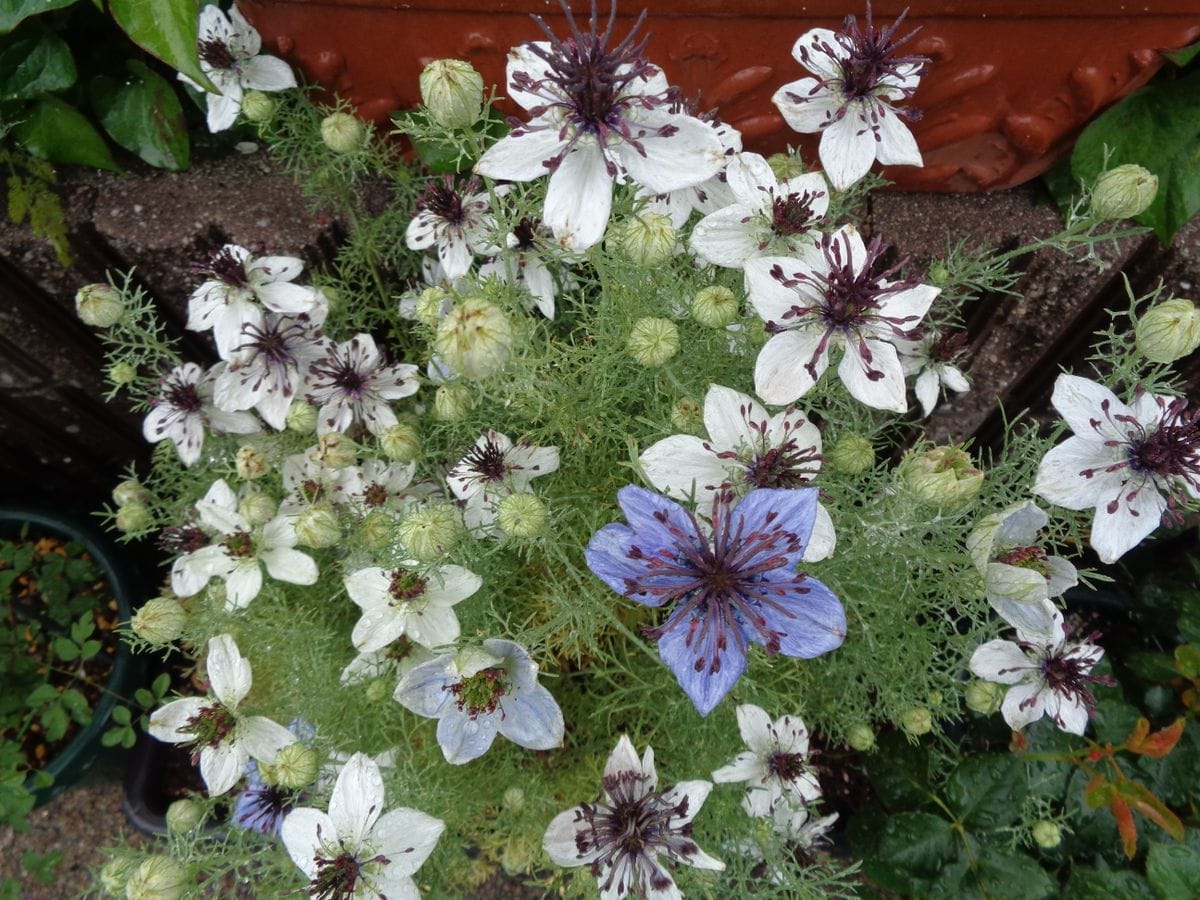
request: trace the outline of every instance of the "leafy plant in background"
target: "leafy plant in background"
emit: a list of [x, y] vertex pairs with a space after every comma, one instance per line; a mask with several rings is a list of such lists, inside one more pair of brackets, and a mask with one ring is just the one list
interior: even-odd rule
[[10, 219], [18, 223], [27, 220], [35, 233], [49, 241], [64, 264], [68, 259], [62, 209], [52, 188], [55, 178], [50, 164], [73, 164], [120, 172], [119, 154], [114, 154], [114, 144], [153, 166], [173, 170], [187, 169], [190, 158], [190, 140], [178, 86], [161, 73], [151, 56], [204, 86], [212, 86], [200, 68], [196, 42], [197, 0], [112, 0], [107, 4], [82, 0], [0, 0], [0, 162], [7, 170]]
[[1200, 43], [1168, 55], [1169, 64], [1150, 83], [1109, 108], [1086, 127], [1078, 139], [1069, 158], [1046, 175], [1046, 183], [1059, 206], [1065, 210], [1078, 184], [1092, 184], [1104, 170], [1127, 164], [1141, 165], [1157, 178], [1157, 193], [1149, 207], [1133, 218], [1152, 229], [1164, 244], [1200, 210], [1200, 63]]

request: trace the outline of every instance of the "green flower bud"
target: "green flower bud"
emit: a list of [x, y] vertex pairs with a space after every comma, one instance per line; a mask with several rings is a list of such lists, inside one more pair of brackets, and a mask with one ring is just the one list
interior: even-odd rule
[[1033, 826], [1032, 835], [1036, 844], [1043, 849], [1051, 849], [1057, 847], [1061, 842], [1062, 837], [1060, 828], [1055, 822], [1048, 820], [1040, 820]]
[[77, 292], [75, 299], [77, 315], [87, 325], [97, 328], [108, 328], [120, 321], [125, 312], [125, 305], [119, 291], [107, 284], [98, 283], [86, 285]]
[[438, 421], [449, 422], [459, 421], [465, 418], [475, 403], [471, 391], [462, 384], [441, 384], [435, 392], [433, 415]]
[[936, 708], [941, 706], [944, 698], [941, 691], [933, 690], [927, 693], [927, 704], [931, 707]]
[[187, 624], [188, 616], [184, 607], [175, 599], [159, 596], [148, 601], [132, 616], [130, 624], [135, 634], [154, 645], [166, 645], [172, 643], [180, 638]]
[[677, 354], [680, 346], [680, 339], [677, 327], [671, 320], [657, 317], [643, 317], [636, 322], [628, 338], [626, 348], [631, 357], [645, 367], [655, 367], [663, 365]]
[[315, 780], [318, 770], [318, 758], [315, 750], [298, 741], [281, 748], [274, 761], [268, 766], [271, 776], [269, 782], [291, 790], [297, 790], [310, 784]]
[[137, 861], [129, 857], [116, 857], [104, 865], [99, 874], [101, 885], [107, 893], [116, 897], [124, 897], [126, 885], [133, 873]]
[[118, 529], [126, 534], [143, 532], [153, 525], [153, 519], [148, 508], [143, 503], [133, 502], [119, 507], [115, 517], [115, 524]]
[[364, 146], [367, 135], [366, 125], [354, 115], [342, 112], [335, 112], [325, 117], [321, 122], [320, 129], [322, 140], [328, 148], [339, 154], [353, 153]]
[[328, 504], [315, 504], [302, 511], [296, 519], [295, 528], [298, 541], [301, 545], [316, 549], [328, 548], [336, 545], [341, 540], [341, 530], [337, 513]]
[[971, 502], [979, 492], [983, 484], [984, 474], [974, 466], [969, 454], [960, 447], [942, 445], [920, 453], [911, 452], [902, 459], [898, 469], [900, 478], [917, 498], [930, 505], [945, 508], [963, 507]]
[[462, 537], [463, 527], [461, 516], [456, 507], [448, 504], [437, 504], [418, 509], [409, 514], [398, 526], [397, 535], [401, 543], [413, 558], [420, 562], [429, 562], [442, 558]]
[[244, 118], [248, 121], [258, 123], [269, 121], [273, 116], [276, 106], [275, 101], [262, 91], [252, 89], [244, 92], [241, 111]]
[[340, 469], [354, 464], [358, 457], [358, 449], [354, 442], [344, 434], [339, 432], [331, 432], [319, 437], [315, 450], [315, 456], [317, 460], [328, 467]]
[[677, 244], [677, 236], [670, 217], [659, 213], [644, 212], [625, 221], [614, 229], [614, 234], [624, 255], [638, 266], [648, 268], [659, 266], [671, 259]]
[[807, 169], [802, 158], [798, 155], [786, 153], [776, 153], [767, 158], [767, 162], [777, 180], [781, 182], [806, 173]]
[[419, 75], [419, 84], [422, 101], [432, 121], [446, 128], [465, 128], [471, 125], [478, 119], [483, 107], [484, 82], [482, 76], [468, 62], [455, 59], [439, 59], [428, 64]]
[[167, 855], [152, 855], [142, 861], [126, 884], [125, 893], [127, 900], [178, 900], [191, 882], [184, 867]]
[[254, 480], [267, 473], [270, 468], [269, 461], [258, 449], [250, 445], [244, 445], [238, 448], [235, 458], [236, 470], [239, 478], [246, 480]]
[[950, 280], [950, 272], [947, 266], [941, 262], [934, 262], [930, 267], [928, 272], [927, 279], [930, 283], [936, 286], [943, 286]]
[[194, 800], [185, 798], [172, 802], [167, 809], [165, 817], [168, 830], [177, 833], [186, 833], [195, 829], [204, 819], [205, 809], [203, 805]]
[[826, 449], [825, 456], [832, 468], [841, 473], [851, 475], [861, 474], [870, 470], [875, 463], [875, 451], [871, 442], [861, 435], [851, 432], [841, 434], [832, 446]]
[[874, 749], [876, 742], [875, 732], [868, 724], [859, 722], [851, 725], [847, 732], [847, 743], [851, 748], [860, 752], [868, 752]]
[[498, 371], [507, 363], [513, 340], [511, 324], [503, 311], [482, 297], [472, 297], [461, 302], [438, 323], [433, 349], [449, 367], [469, 379], [481, 379]]
[[713, 328], [722, 328], [735, 321], [739, 313], [739, 302], [733, 291], [723, 286], [711, 286], [702, 289], [694, 296], [691, 307], [691, 315], [699, 324]]
[[1004, 694], [1002, 687], [994, 683], [973, 678], [967, 685], [964, 692], [967, 707], [974, 712], [983, 715], [991, 715], [1000, 709]]
[[401, 463], [409, 463], [415, 460], [421, 454], [422, 448], [419, 431], [414, 423], [410, 421], [401, 421], [396, 424], [387, 428], [379, 438], [380, 447], [384, 453], [390, 460]]
[[285, 423], [287, 428], [294, 433], [304, 435], [313, 433], [316, 429], [317, 423], [317, 409], [303, 400], [295, 400], [290, 404]]
[[517, 876], [531, 872], [540, 865], [542, 850], [541, 843], [523, 834], [511, 836], [506, 841], [501, 854], [500, 862], [503, 869], [509, 876]]
[[150, 499], [150, 492], [136, 479], [128, 479], [119, 483], [114, 489], [112, 493], [113, 500], [118, 506], [122, 506], [133, 503], [147, 503]]
[[913, 707], [901, 713], [899, 725], [909, 736], [917, 737], [928, 733], [932, 730], [933, 721], [931, 711], [925, 707]]
[[548, 513], [545, 503], [534, 493], [514, 493], [502, 498], [497, 505], [498, 526], [506, 535], [518, 538], [528, 538], [539, 534], [545, 527], [548, 517]]
[[389, 513], [380, 509], [371, 511], [364, 519], [360, 526], [360, 537], [364, 547], [373, 552], [379, 552], [385, 550], [391, 546], [396, 537], [397, 527], [396, 519]]
[[1158, 187], [1158, 178], [1144, 167], [1134, 164], [1125, 164], [1100, 174], [1097, 178], [1093, 188], [1091, 204], [1092, 213], [1099, 219], [1106, 220], [1132, 218], [1144, 212], [1154, 200]]
[[118, 361], [109, 366], [107, 372], [107, 377], [111, 384], [118, 386], [126, 386], [136, 381], [138, 375], [137, 368], [134, 364], [124, 361]]
[[391, 695], [395, 686], [382, 679], [375, 679], [368, 683], [366, 690], [366, 697], [369, 703], [377, 703], [382, 701]]
[[504, 791], [503, 798], [503, 804], [505, 809], [516, 812], [521, 810], [525, 804], [525, 795], [522, 789], [515, 786], [511, 786]]
[[418, 321], [432, 329], [436, 329], [444, 316], [452, 306], [452, 295], [443, 288], [434, 286], [424, 289], [418, 296], [415, 307], [415, 314]]
[[237, 510], [252, 526], [256, 526], [265, 524], [275, 517], [278, 510], [278, 505], [273, 497], [261, 491], [256, 491], [248, 494], [240, 500]]
[[1200, 313], [1190, 300], [1180, 298], [1172, 298], [1152, 306], [1137, 322], [1135, 330], [1136, 349], [1148, 360], [1158, 363], [1171, 363], [1188, 355], [1200, 347]]
[[700, 430], [702, 423], [702, 406], [694, 397], [682, 397], [673, 405], [670, 415], [670, 421], [673, 428], [678, 432], [695, 433]]

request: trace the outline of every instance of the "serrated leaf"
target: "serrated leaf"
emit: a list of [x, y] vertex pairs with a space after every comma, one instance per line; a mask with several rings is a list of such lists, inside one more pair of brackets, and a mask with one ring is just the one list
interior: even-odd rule
[[885, 825], [876, 859], [915, 875], [933, 876], [956, 855], [958, 847], [955, 833], [947, 820], [934, 814], [918, 812], [904, 812], [890, 817]]
[[64, 736], [70, 721], [69, 717], [65, 709], [57, 704], [47, 708], [40, 717], [46, 739], [51, 742], [59, 740]]
[[1200, 209], [1200, 71], [1175, 80], [1155, 82], [1142, 88], [1104, 112], [1080, 134], [1071, 158], [1072, 174], [1090, 185], [1103, 166], [1105, 144], [1113, 151], [1108, 162], [1110, 168], [1127, 163], [1142, 165], [1159, 178], [1158, 192], [1149, 209], [1137, 217], [1137, 221], [1153, 228], [1163, 244]]
[[1025, 854], [993, 848], [985, 848], [978, 856], [972, 872], [974, 884], [969, 876], [966, 880], [968, 888], [974, 888], [959, 896], [985, 900], [1002, 897], [1006, 900], [1041, 900], [1058, 895], [1058, 886], [1037, 861]]
[[58, 657], [65, 661], [73, 661], [79, 658], [80, 653], [77, 645], [67, 637], [61, 636], [54, 639], [52, 643], [53, 650]]
[[886, 807], [894, 811], [917, 808], [929, 803], [929, 755], [926, 747], [910, 744], [900, 733], [890, 732], [880, 736], [878, 751], [864, 758], [864, 767], [875, 793]]
[[975, 828], [987, 830], [1003, 827], [1015, 821], [1021, 815], [1021, 806], [1028, 792], [1028, 782], [1025, 765], [1016, 758], [1005, 754], [982, 754], [962, 760], [951, 774], [946, 787], [946, 798], [965, 823]]
[[1064, 900], [1154, 900], [1155, 895], [1149, 884], [1139, 874], [1125, 870], [1105, 870], [1079, 866], [1072, 866], [1070, 879], [1064, 895]]
[[207, 89], [216, 89], [200, 67], [197, 45], [199, 18], [199, 0], [110, 0], [110, 10], [114, 19], [132, 40], [152, 55]]
[[126, 65], [129, 76], [123, 85], [104, 77], [93, 79], [89, 86], [89, 98], [106, 132], [121, 146], [139, 156], [152, 166], [177, 171], [187, 168], [189, 161], [189, 141], [183, 111], [174, 87], [139, 61], [129, 61]]
[[40, 100], [31, 108], [28, 117], [14, 128], [11, 134], [14, 140], [31, 154], [56, 163], [74, 164], [120, 172], [103, 138], [83, 115], [73, 107], [57, 98], [48, 97]]
[[36, 707], [56, 699], [58, 695], [57, 689], [53, 686], [49, 684], [42, 684], [33, 689], [26, 699], [26, 704], [32, 707]]
[[28, 17], [73, 5], [77, 0], [0, 0], [0, 35], [12, 30], [22, 21]]
[[1200, 677], [1200, 647], [1190, 644], [1176, 646], [1174, 654], [1175, 665], [1179, 674], [1188, 679]]
[[77, 74], [73, 58], [67, 43], [53, 33], [35, 36], [0, 38], [0, 101], [29, 100], [41, 94], [64, 90], [74, 84]]
[[1151, 842], [1146, 861], [1147, 880], [1162, 900], [1200, 896], [1200, 854], [1193, 846], [1164, 844]]

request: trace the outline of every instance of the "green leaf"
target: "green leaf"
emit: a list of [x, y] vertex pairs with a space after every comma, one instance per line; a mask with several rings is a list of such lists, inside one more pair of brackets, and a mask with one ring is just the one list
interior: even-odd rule
[[121, 743], [126, 729], [121, 727], [114, 727], [105, 731], [101, 737], [101, 745], [107, 748], [115, 747]]
[[929, 802], [929, 756], [927, 747], [911, 744], [899, 732], [889, 732], [880, 736], [878, 752], [868, 755], [864, 761], [864, 767], [873, 788], [883, 804], [891, 810], [911, 809], [925, 805]]
[[36, 707], [52, 701], [56, 699], [58, 695], [57, 689], [53, 686], [49, 684], [42, 684], [32, 690], [26, 699], [26, 704], [31, 707]]
[[1101, 743], [1110, 742], [1116, 745], [1122, 744], [1132, 732], [1141, 716], [1136, 708], [1113, 696], [1104, 696], [1107, 692], [1102, 690], [1097, 692], [1098, 697], [1097, 708], [1092, 720], [1094, 726], [1097, 741]]
[[130, 77], [122, 85], [107, 77], [98, 77], [89, 84], [89, 95], [92, 105], [106, 131], [118, 144], [136, 154], [152, 166], [175, 171], [187, 168], [189, 161], [189, 142], [183, 111], [174, 87], [139, 61], [130, 61], [125, 65]]
[[964, 759], [951, 774], [946, 787], [946, 797], [964, 823], [976, 829], [988, 830], [1003, 827], [1015, 821], [1021, 815], [1021, 806], [1029, 790], [1026, 768], [1017, 758], [1009, 754], [982, 754]]
[[[155, 698], [162, 699], [170, 689], [170, 675], [167, 673], [162, 673], [153, 680], [151, 687]], [[142, 705], [150, 705], [150, 703], [145, 703]]]
[[1146, 865], [1147, 879], [1160, 898], [1169, 899], [1200, 896], [1200, 854], [1193, 846], [1178, 844], [1167, 844], [1151, 842], [1147, 856]]
[[1177, 66], [1182, 67], [1188, 64], [1200, 54], [1200, 43], [1196, 43], [1176, 51], [1164, 53], [1164, 56]]
[[91, 715], [87, 699], [81, 692], [73, 688], [68, 688], [61, 693], [60, 701], [64, 708], [68, 710], [74, 719], [81, 724], [86, 724], [90, 721]]
[[1149, 682], [1162, 682], [1169, 681], [1177, 675], [1173, 659], [1165, 653], [1147, 652], [1137, 652], [1129, 655], [1126, 662], [1130, 669], [1137, 677]]
[[1179, 674], [1188, 679], [1193, 679], [1200, 676], [1200, 646], [1189, 644], [1176, 646], [1174, 654], [1175, 665]]
[[13, 129], [12, 135], [16, 142], [31, 154], [56, 163], [84, 165], [119, 172], [119, 168], [113, 159], [105, 141], [92, 125], [78, 110], [57, 98], [46, 97], [33, 106], [28, 117]]
[[124, 706], [115, 706], [111, 713], [111, 719], [116, 723], [120, 725], [127, 726], [131, 724], [131, 714], [129, 709]]
[[974, 866], [948, 869], [935, 883], [931, 896], [937, 896], [959, 900], [994, 900], [999, 897], [1008, 900], [1042, 900], [1058, 895], [1057, 885], [1036, 860], [1022, 853], [985, 847], [974, 860]]
[[1144, 87], [1107, 110], [1085, 129], [1076, 144], [1071, 158], [1072, 174], [1090, 184], [1102, 168], [1105, 144], [1113, 151], [1109, 159], [1109, 168], [1128, 163], [1140, 164], [1159, 177], [1158, 193], [1150, 208], [1136, 219], [1141, 223], [1151, 226], [1163, 244], [1200, 209], [1200, 72], [1170, 81], [1159, 81]]
[[1154, 900], [1155, 895], [1149, 884], [1139, 874], [1126, 870], [1106, 870], [1073, 865], [1070, 879], [1064, 895], [1065, 900]]
[[64, 90], [74, 84], [77, 74], [73, 58], [67, 43], [53, 33], [37, 36], [0, 38], [0, 101], [29, 100], [41, 94]]
[[64, 708], [58, 705], [54, 705], [46, 708], [40, 717], [46, 739], [52, 742], [61, 739], [65, 734], [70, 722], [69, 716]]
[[79, 658], [80, 653], [77, 645], [67, 637], [59, 636], [53, 640], [52, 645], [55, 654], [61, 659], [65, 661], [73, 661]]
[[145, 50], [205, 88], [215, 90], [215, 87], [200, 68], [197, 44], [199, 16], [199, 0], [110, 0], [110, 10], [115, 20], [131, 39]]
[[30, 16], [73, 5], [77, 0], [0, 0], [0, 34], [8, 32], [15, 28], [21, 21]]
[[930, 813], [914, 812], [903, 812], [888, 818], [880, 843], [876, 859], [888, 865], [918, 876], [933, 876], [956, 855], [958, 847], [955, 833], [946, 819]]

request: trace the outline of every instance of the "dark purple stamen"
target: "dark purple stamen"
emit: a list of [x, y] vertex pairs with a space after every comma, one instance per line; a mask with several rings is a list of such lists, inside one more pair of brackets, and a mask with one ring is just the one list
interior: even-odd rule
[[196, 268], [197, 273], [222, 282], [233, 287], [246, 287], [249, 283], [243, 260], [239, 259], [233, 252], [229, 246], [225, 246], [213, 254], [206, 263]]
[[452, 176], [446, 175], [439, 179], [433, 179], [427, 185], [424, 193], [418, 202], [418, 208], [429, 212], [453, 224], [462, 224], [467, 216], [464, 207], [464, 196], [474, 193], [479, 190], [479, 180], [474, 178], [467, 183], [462, 191], [457, 190]]
[[229, 47], [223, 41], [213, 38], [198, 41], [197, 49], [200, 60], [208, 64], [212, 69], [221, 70], [234, 69], [236, 61]]
[[491, 482], [498, 482], [503, 480], [508, 473], [509, 468], [504, 451], [490, 439], [486, 439], [481, 445], [477, 445], [468, 452], [463, 461], [464, 467], [475, 473], [478, 479]]

